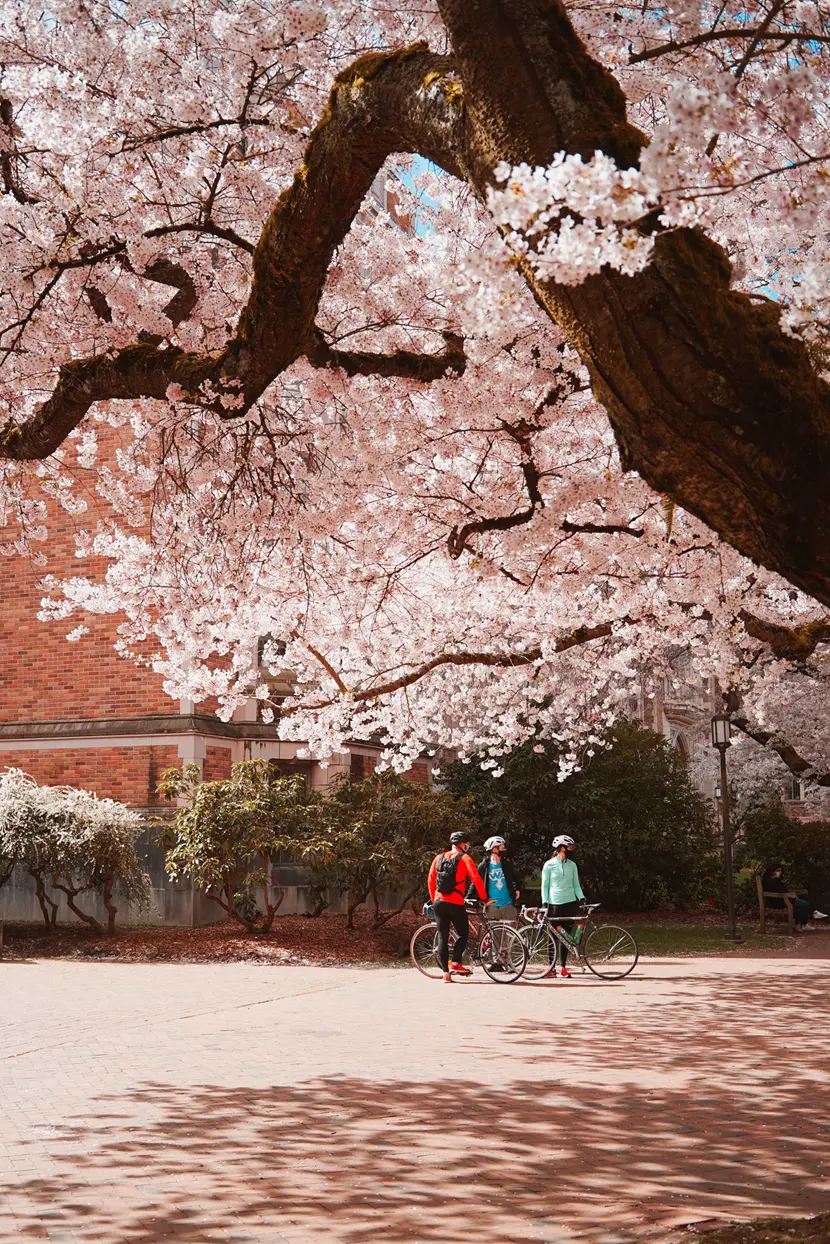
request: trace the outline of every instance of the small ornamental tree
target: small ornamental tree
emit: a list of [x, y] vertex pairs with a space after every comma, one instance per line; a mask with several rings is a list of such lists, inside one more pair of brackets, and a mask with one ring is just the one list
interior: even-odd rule
[[88, 892], [100, 895], [107, 912], [107, 931], [113, 933], [118, 909], [113, 902], [115, 886], [131, 906], [141, 909], [149, 905], [149, 881], [136, 855], [136, 840], [143, 828], [142, 819], [137, 813], [117, 801], [97, 796], [83, 789], [66, 788], [60, 791], [68, 813], [66, 821], [59, 822], [57, 865], [51, 880], [52, 887], [63, 892], [70, 910], [83, 921], [100, 931], [102, 926], [97, 919], [80, 909], [75, 901], [80, 894]]
[[[317, 829], [302, 842], [290, 844], [295, 856], [313, 869], [319, 892], [348, 895], [347, 927], [353, 928], [355, 910], [370, 899], [374, 910], [373, 927], [377, 928], [400, 912], [424, 885], [432, 857], [448, 843], [451, 832], [458, 830], [476, 834], [467, 803], [456, 800], [452, 795], [418, 785], [387, 771], [360, 781], [338, 780], [323, 803]], [[400, 900], [396, 908], [381, 912], [380, 897], [382, 890], [394, 891]]]
[[576, 856], [585, 893], [615, 909], [645, 910], [666, 902], [688, 907], [720, 895], [722, 870], [716, 828], [709, 803], [693, 785], [683, 758], [664, 737], [628, 721], [611, 728], [593, 754], [583, 756], [583, 768], [560, 781], [560, 754], [551, 744], [525, 744], [514, 751], [503, 766], [503, 775], [495, 778], [477, 766], [456, 764], [448, 769], [449, 790], [472, 795], [482, 833], [502, 832], [507, 838], [519, 871], [529, 878], [551, 854], [551, 838], [557, 833], [570, 833], [577, 841]]
[[72, 913], [99, 932], [104, 930], [99, 919], [79, 907], [76, 901], [81, 894], [99, 894], [108, 912], [107, 930], [113, 932], [117, 910], [112, 899], [116, 886], [133, 906], [146, 906], [149, 900], [149, 883], [136, 854], [135, 842], [143, 827], [140, 816], [124, 805], [76, 788], [41, 786], [19, 770], [9, 769], [0, 778], [0, 884], [8, 878], [16, 864], [25, 869], [33, 879], [46, 926], [54, 927], [59, 904], [49, 895], [48, 888], [62, 892]]
[[300, 775], [279, 777], [266, 761], [254, 760], [234, 764], [230, 779], [203, 782], [197, 765], [164, 771], [157, 786], [167, 799], [185, 799], [185, 805], [177, 809], [171, 823], [163, 827], [159, 840], [166, 849], [166, 871], [173, 881], [188, 874], [227, 915], [250, 931], [268, 932], [285, 895], [272, 870], [273, 855], [309, 831], [309, 820], [319, 800]]
[[54, 788], [42, 788], [31, 778], [17, 769], [9, 769], [0, 776], [0, 855], [14, 866], [23, 867], [34, 880], [38, 899], [46, 926], [51, 929], [56, 920], [58, 905], [47, 893], [47, 882], [58, 863], [57, 842], [59, 835], [59, 822], [65, 818], [66, 808]]

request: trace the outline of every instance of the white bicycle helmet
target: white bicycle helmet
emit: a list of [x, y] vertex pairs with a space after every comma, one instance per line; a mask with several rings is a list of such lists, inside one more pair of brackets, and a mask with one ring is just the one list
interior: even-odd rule
[[501, 836], [492, 836], [485, 841], [484, 848], [486, 851], [490, 851], [499, 846], [506, 847], [506, 842]]
[[554, 851], [563, 846], [570, 849], [576, 845], [574, 839], [568, 835], [558, 835], [553, 839], [552, 846]]

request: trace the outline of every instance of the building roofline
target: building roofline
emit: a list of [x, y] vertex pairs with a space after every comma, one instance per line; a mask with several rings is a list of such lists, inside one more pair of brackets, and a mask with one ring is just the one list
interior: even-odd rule
[[0, 746], [3, 740], [44, 739], [62, 738], [68, 740], [80, 738], [148, 735], [152, 736], [194, 734], [233, 739], [251, 739], [276, 740], [275, 726], [250, 722], [224, 722], [215, 716], [198, 714], [185, 714], [167, 715], [158, 714], [129, 717], [70, 719], [0, 723]]

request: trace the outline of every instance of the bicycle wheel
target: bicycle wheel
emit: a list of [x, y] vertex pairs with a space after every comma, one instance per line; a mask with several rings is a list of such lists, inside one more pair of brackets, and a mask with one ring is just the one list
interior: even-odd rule
[[550, 936], [545, 926], [532, 925], [519, 929], [519, 933], [523, 940], [527, 951], [527, 962], [524, 972], [524, 976], [530, 979], [543, 979], [551, 974], [555, 967], [558, 955], [558, 944]]
[[621, 979], [629, 974], [635, 967], [638, 960], [638, 947], [633, 937], [623, 929], [616, 926], [602, 925], [593, 929], [583, 943], [581, 949], [581, 957], [591, 971], [596, 975], [604, 979]]
[[443, 974], [437, 958], [437, 926], [432, 922], [417, 929], [410, 942], [410, 956], [415, 967], [424, 975], [434, 979], [440, 978]]
[[483, 932], [478, 948], [478, 957], [485, 972], [495, 982], [505, 984], [514, 983], [524, 972], [527, 961], [527, 948], [521, 936], [512, 925], [506, 923], [492, 924]]

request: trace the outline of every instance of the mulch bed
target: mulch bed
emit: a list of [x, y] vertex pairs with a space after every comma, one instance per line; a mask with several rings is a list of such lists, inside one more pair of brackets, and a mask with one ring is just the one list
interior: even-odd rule
[[424, 919], [420, 914], [405, 911], [374, 931], [370, 915], [356, 914], [354, 931], [346, 928], [346, 915], [326, 914], [314, 919], [303, 916], [278, 917], [270, 934], [248, 934], [242, 927], [230, 921], [197, 928], [168, 928], [148, 927], [124, 929], [109, 937], [75, 924], [59, 924], [50, 932], [37, 922], [5, 922], [3, 957], [10, 960], [46, 958], [91, 959], [130, 962], [249, 962], [282, 965], [318, 963], [334, 964], [384, 963], [406, 960], [411, 934]]
[[[378, 929], [373, 929], [371, 914], [357, 912], [353, 931], [346, 927], [346, 915], [326, 913], [315, 919], [300, 915], [277, 917], [270, 934], [250, 934], [234, 922], [228, 921], [198, 928], [127, 927], [108, 937], [78, 924], [58, 924], [50, 933], [40, 922], [5, 922], [3, 956], [10, 960], [46, 958], [93, 959], [129, 962], [248, 962], [280, 965], [303, 964], [393, 964], [406, 962], [411, 935], [424, 919], [420, 912], [408, 911], [398, 914]], [[616, 923], [696, 925], [702, 927], [723, 927], [723, 913], [700, 912], [606, 913]], [[769, 952], [749, 949], [742, 953], [756, 954]], [[744, 928], [752, 922], [742, 919]]]
[[830, 1244], [830, 1214], [823, 1214], [817, 1217], [808, 1219], [767, 1219], [741, 1224], [714, 1224], [702, 1223], [690, 1229], [688, 1234], [681, 1237], [683, 1244], [735, 1244], [793, 1244]]

